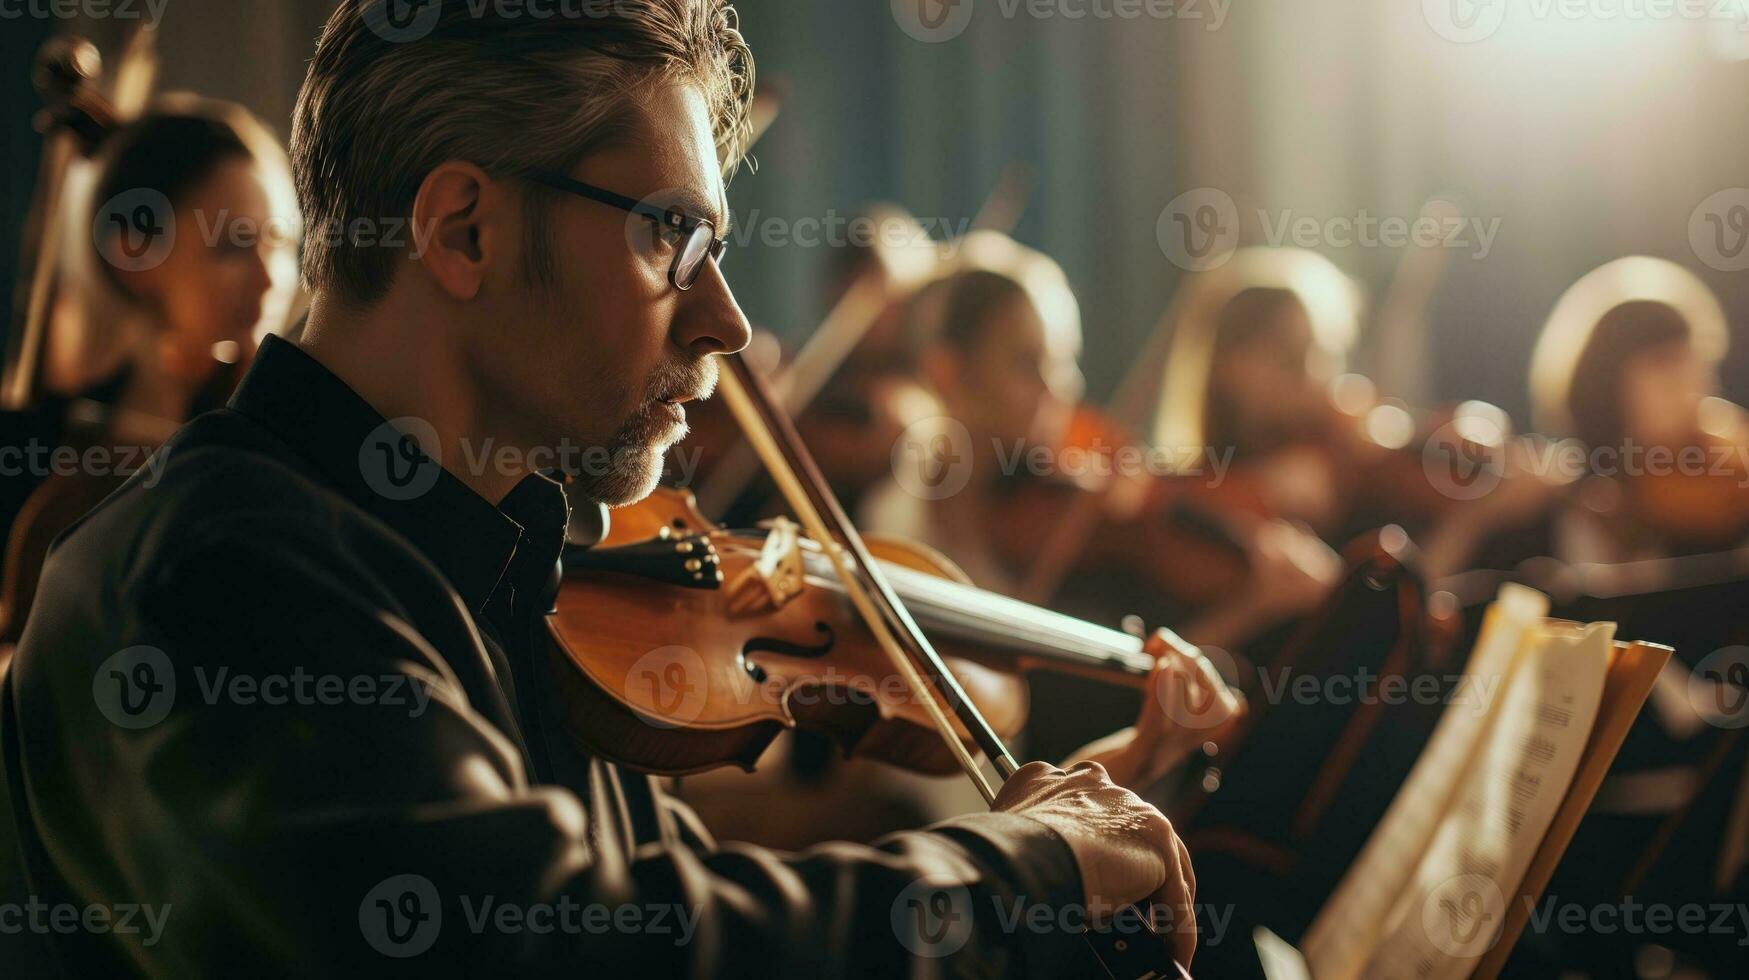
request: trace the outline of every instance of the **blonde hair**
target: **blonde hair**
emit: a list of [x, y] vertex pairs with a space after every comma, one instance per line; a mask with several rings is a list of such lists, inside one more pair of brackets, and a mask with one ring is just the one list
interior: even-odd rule
[[1003, 302], [1022, 298], [1031, 305], [1044, 322], [1077, 338], [1081, 336], [1080, 307], [1062, 267], [1047, 255], [1025, 246], [998, 232], [985, 230], [973, 232], [954, 245], [954, 256], [937, 264], [937, 276], [917, 293], [908, 311], [907, 320], [911, 346], [915, 352], [935, 342], [969, 348], [979, 332], [985, 325], [983, 319]]
[[1314, 369], [1333, 376], [1341, 371], [1357, 336], [1364, 299], [1359, 286], [1325, 257], [1298, 248], [1258, 248], [1241, 249], [1219, 268], [1187, 277], [1166, 312], [1164, 325], [1172, 331], [1153, 429], [1153, 445], [1172, 447], [1204, 446], [1208, 443], [1209, 377], [1219, 344], [1218, 329], [1224, 311], [1238, 296], [1256, 290], [1278, 290], [1291, 294], [1307, 314], [1312, 329]]
[[[325, 27], [298, 98], [291, 147], [297, 190], [309, 231], [302, 272], [309, 288], [331, 290], [356, 303], [369, 303], [385, 292], [402, 250], [373, 247], [350, 237], [356, 222], [404, 221], [424, 176], [446, 160], [466, 160], [499, 177], [530, 166], [567, 172], [581, 159], [626, 137], [648, 83], [676, 79], [698, 85], [705, 96], [724, 172], [733, 172], [750, 140], [754, 66], [734, 9], [724, 0], [615, 0], [585, 5], [570, 15], [539, 18], [461, 3], [442, 4], [416, 38], [399, 39], [384, 27], [386, 0], [343, 0]], [[550, 191], [525, 187], [531, 282], [548, 282], [556, 272], [545, 232]]]

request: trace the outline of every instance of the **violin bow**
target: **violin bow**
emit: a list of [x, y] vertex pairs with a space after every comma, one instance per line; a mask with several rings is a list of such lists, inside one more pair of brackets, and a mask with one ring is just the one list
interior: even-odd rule
[[[957, 722], [1005, 780], [1020, 768], [1009, 750], [965, 692], [889, 584], [765, 380], [739, 353], [725, 356], [719, 390], [753, 448], [805, 528], [829, 558], [845, 592], [907, 685], [923, 702], [939, 734], [987, 803], [994, 804], [997, 792], [953, 725]], [[1146, 980], [1168, 976], [1190, 978], [1185, 967], [1166, 958], [1172, 972], [1167, 972], [1157, 944], [1130, 943], [1117, 931], [1089, 931], [1084, 936], [1104, 975], [1115, 980]], [[1134, 916], [1151, 934], [1154, 926], [1138, 911]]]

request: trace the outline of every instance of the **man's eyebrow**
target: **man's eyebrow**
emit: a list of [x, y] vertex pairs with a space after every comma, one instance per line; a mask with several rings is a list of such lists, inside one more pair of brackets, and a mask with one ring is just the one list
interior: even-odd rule
[[673, 203], [688, 215], [710, 221], [719, 237], [727, 234], [730, 216], [719, 204], [711, 202], [703, 195], [686, 187], [676, 190]]

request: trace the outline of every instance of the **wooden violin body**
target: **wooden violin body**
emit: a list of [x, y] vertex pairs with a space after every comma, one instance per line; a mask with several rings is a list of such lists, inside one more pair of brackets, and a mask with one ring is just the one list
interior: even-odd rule
[[1669, 452], [1669, 465], [1647, 465], [1623, 480], [1626, 502], [1636, 522], [1683, 551], [1714, 551], [1736, 547], [1749, 538], [1749, 428], [1740, 407], [1713, 397], [1709, 414], [1725, 417], [1701, 423], [1687, 445]]
[[[799, 728], [828, 734], [848, 752], [928, 773], [954, 772], [955, 760], [932, 729], [923, 705], [898, 676], [838, 586], [817, 544], [779, 523], [758, 531], [730, 532], [708, 523], [685, 492], [663, 490], [642, 503], [615, 512], [614, 528], [600, 546], [571, 552], [549, 626], [568, 732], [594, 752], [635, 769], [675, 776], [730, 764], [749, 769], [782, 731]], [[1000, 733], [1011, 736], [1026, 721], [1027, 697], [1022, 672], [1041, 668], [1083, 673], [1130, 685], [1145, 684], [1152, 663], [1138, 639], [978, 590], [944, 557], [916, 544], [869, 538], [869, 547], [920, 623], [930, 630], [963, 689]]]
[[1078, 406], [1054, 458], [1067, 462], [1079, 453], [1088, 475], [1034, 475], [1023, 468], [1003, 479], [984, 518], [986, 537], [1004, 563], [1023, 572], [1022, 596], [1037, 603], [1051, 600], [1067, 577], [1117, 573], [1146, 582], [1154, 594], [1194, 607], [1211, 603], [1241, 587], [1250, 572], [1243, 530], [1225, 519], [1225, 506], [1205, 476], [1131, 472], [1118, 465], [1120, 453], [1135, 456], [1138, 440], [1089, 405]]

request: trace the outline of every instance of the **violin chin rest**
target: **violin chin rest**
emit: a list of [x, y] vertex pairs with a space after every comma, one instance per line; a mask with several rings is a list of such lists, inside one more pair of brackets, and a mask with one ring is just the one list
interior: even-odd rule
[[607, 538], [611, 525], [608, 507], [598, 502], [584, 499], [575, 502], [571, 509], [566, 530], [566, 544], [578, 548], [591, 548]]

